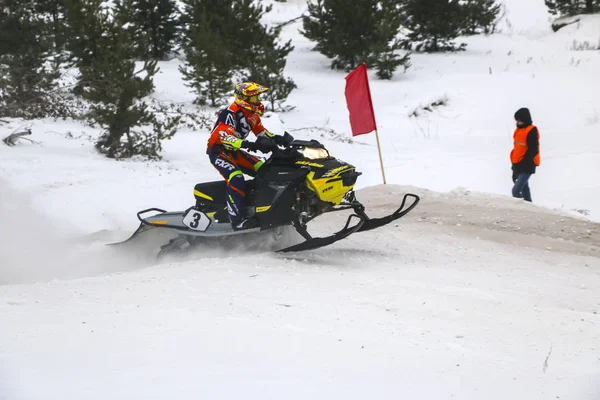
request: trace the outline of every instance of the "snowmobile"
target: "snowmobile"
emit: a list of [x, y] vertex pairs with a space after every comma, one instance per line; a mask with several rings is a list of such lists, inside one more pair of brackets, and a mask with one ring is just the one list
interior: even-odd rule
[[[191, 246], [203, 239], [249, 234], [290, 225], [304, 238], [303, 242], [278, 250], [284, 252], [311, 250], [332, 244], [357, 232], [363, 232], [378, 228], [402, 217], [415, 208], [421, 198], [414, 194], [405, 194], [398, 209], [390, 215], [379, 218], [369, 218], [365, 212], [365, 207], [357, 200], [353, 188], [360, 174], [354, 166], [331, 156], [323, 144], [315, 140], [294, 140], [286, 147], [273, 145], [271, 155], [259, 169], [255, 178], [246, 182], [246, 215], [257, 219], [258, 227], [235, 231], [230, 221], [226, 203], [226, 182], [222, 180], [197, 184], [194, 189], [195, 204], [184, 211], [170, 212], [157, 208], [150, 208], [138, 212], [139, 227], [125, 243], [133, 240], [142, 233], [151, 229], [167, 229], [177, 233], [176, 237], [161, 247], [160, 255]], [[323, 214], [344, 210], [352, 210], [342, 229], [327, 237], [312, 237], [306, 228], [308, 223]]]

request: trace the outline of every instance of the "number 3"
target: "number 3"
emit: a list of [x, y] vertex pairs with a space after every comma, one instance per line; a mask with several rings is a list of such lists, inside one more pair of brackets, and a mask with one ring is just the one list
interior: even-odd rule
[[182, 221], [183, 225], [191, 229], [196, 231], [200, 231], [204, 232], [209, 226], [211, 222], [209, 217], [205, 216], [207, 215], [202, 212], [197, 210], [191, 210], [186, 213]]
[[194, 213], [193, 214], [193, 221], [189, 223], [192, 228], [198, 228], [200, 219], [202, 215], [196, 212]]

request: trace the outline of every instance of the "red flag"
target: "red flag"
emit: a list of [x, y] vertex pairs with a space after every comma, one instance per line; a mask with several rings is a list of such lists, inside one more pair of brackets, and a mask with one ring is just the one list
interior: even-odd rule
[[376, 125], [369, 85], [368, 80], [366, 64], [364, 63], [358, 67], [346, 76], [346, 84], [345, 93], [347, 105], [350, 116], [350, 122], [353, 136], [370, 133], [376, 129]]

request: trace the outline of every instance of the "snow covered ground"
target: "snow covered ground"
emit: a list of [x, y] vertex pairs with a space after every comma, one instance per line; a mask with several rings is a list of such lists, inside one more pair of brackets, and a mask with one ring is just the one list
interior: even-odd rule
[[[55, 279], [49, 282], [1, 286], [3, 389], [8, 399], [203, 398], [303, 398], [544, 399], [552, 398], [593, 399], [600, 397], [599, 351], [600, 269], [600, 227], [595, 223], [541, 211], [534, 206], [460, 191], [443, 194], [417, 190], [424, 198], [422, 206], [399, 224], [374, 232], [358, 234], [330, 248], [306, 253], [282, 255], [250, 248], [244, 253], [208, 250], [187, 261], [174, 260], [161, 264], [100, 248], [101, 239], [87, 238], [88, 245], [42, 238], [35, 234], [25, 243], [23, 230], [14, 244], [26, 261], [27, 275], [12, 274], [15, 282], [47, 277], [90, 276], [74, 280]], [[375, 216], [392, 211], [393, 200], [411, 188], [390, 185], [364, 189], [360, 194]], [[21, 200], [9, 215], [38, 221], [33, 210], [20, 210]], [[9, 264], [25, 267], [22, 258], [8, 258]], [[50, 227], [42, 225], [41, 234], [49, 234]]]
[[[268, 116], [264, 124], [272, 130], [322, 140], [335, 156], [353, 163], [361, 172], [358, 195], [374, 216], [390, 213], [406, 191], [422, 195], [422, 203], [403, 220], [376, 231], [357, 234], [326, 249], [286, 255], [270, 252], [271, 242], [246, 244], [245, 250], [206, 247], [191, 256], [157, 261], [150, 254], [151, 244], [127, 253], [104, 245], [127, 237], [136, 227], [135, 211], [149, 207], [183, 209], [191, 205], [193, 184], [219, 178], [204, 154], [208, 132], [182, 131], [166, 144], [163, 162], [113, 161], [102, 158], [92, 149], [96, 130], [71, 121], [37, 121], [32, 124], [34, 144], [23, 142], [15, 148], [0, 147], [0, 399], [324, 398], [507, 399], [600, 399], [600, 224], [600, 105], [597, 98], [600, 51], [576, 51], [600, 39], [600, 18], [591, 16], [552, 34], [542, 0], [509, 0], [501, 35], [468, 38], [468, 51], [459, 54], [413, 55], [413, 67], [390, 82], [370, 80], [389, 186], [382, 186], [374, 136], [366, 135], [351, 139], [343, 92], [345, 73], [329, 71], [327, 58], [310, 51], [312, 45], [297, 33], [299, 24], [288, 25], [283, 32], [297, 46], [288, 63], [288, 73], [300, 87], [288, 99], [294, 110]], [[531, 180], [534, 205], [510, 198], [510, 163], [514, 110], [527, 105], [541, 131], [542, 165]], [[180, 81], [176, 60], [162, 64], [155, 98], [186, 103], [194, 99]], [[276, 23], [298, 16], [306, 7], [302, 0], [276, 3], [269, 21]], [[338, 215], [315, 222], [321, 230], [342, 223]], [[448, 104], [429, 113], [421, 108], [443, 97]], [[22, 123], [15, 120], [0, 130], [3, 137]]]

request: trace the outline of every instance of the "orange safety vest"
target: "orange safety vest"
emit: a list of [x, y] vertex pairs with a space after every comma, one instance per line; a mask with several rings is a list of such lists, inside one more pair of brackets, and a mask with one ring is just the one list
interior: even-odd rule
[[[527, 140], [528, 135], [535, 126], [531, 125], [526, 127], [516, 129], [513, 136], [514, 140], [514, 147], [510, 154], [510, 157], [512, 164], [517, 164], [522, 161], [528, 149]], [[538, 151], [533, 160], [536, 166], [540, 166], [540, 152]], [[539, 129], [538, 131], [538, 143], [539, 141]]]

